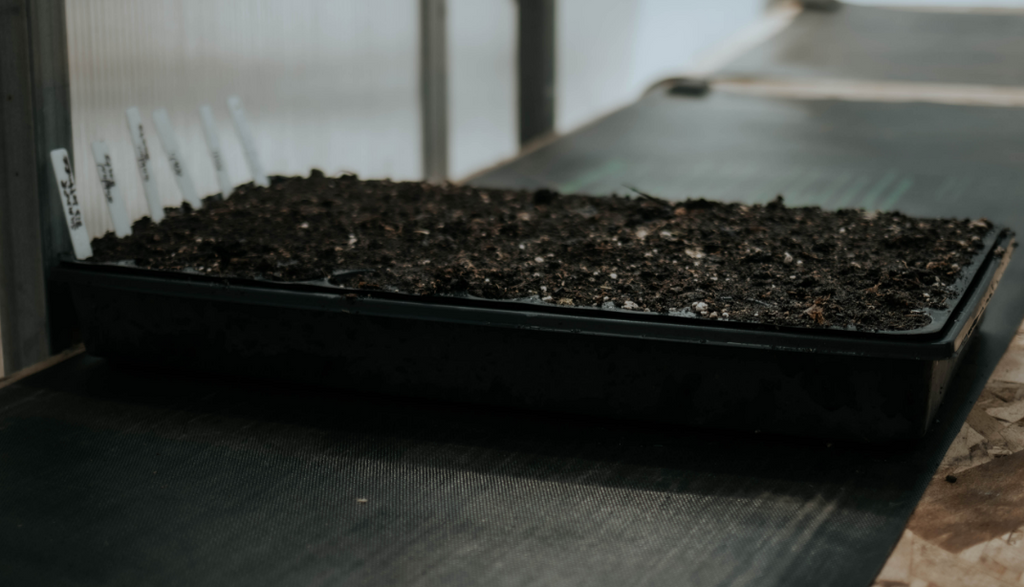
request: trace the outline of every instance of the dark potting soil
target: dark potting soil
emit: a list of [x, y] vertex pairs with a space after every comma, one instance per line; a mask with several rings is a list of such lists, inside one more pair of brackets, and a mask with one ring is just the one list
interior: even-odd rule
[[[147, 217], [135, 223], [132, 236], [118, 240], [112, 233], [93, 241], [96, 262], [132, 261], [139, 267], [281, 281], [331, 280], [336, 284], [368, 292], [384, 290], [423, 295], [468, 295], [493, 299], [538, 299], [552, 304], [624, 309], [778, 325], [853, 328], [866, 331], [915, 329], [929, 324], [923, 308], [945, 309], [954, 280], [982, 246], [982, 237], [993, 228], [986, 220], [922, 219], [891, 213], [785, 207], [781, 196], [769, 204], [748, 206], [696, 200], [673, 203], [646, 196], [598, 197], [387, 181], [362, 181], [353, 176], [330, 178], [316, 171], [308, 178], [275, 178], [270, 188], [241, 185], [227, 201], [207, 199], [202, 210], [168, 209], [166, 219], [156, 226]], [[345, 276], [338, 273], [355, 268], [368, 271]]]

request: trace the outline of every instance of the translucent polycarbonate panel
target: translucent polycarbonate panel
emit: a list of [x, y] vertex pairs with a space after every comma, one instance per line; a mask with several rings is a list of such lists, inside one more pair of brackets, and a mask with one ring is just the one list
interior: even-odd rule
[[517, 8], [515, 0], [448, 0], [449, 136], [449, 176], [458, 180], [518, 153], [517, 42]]
[[556, 127], [559, 132], [566, 132], [637, 99], [650, 85], [662, 79], [684, 73], [711, 50], [761, 17], [766, 7], [766, 0], [558, 0], [556, 18]]
[[112, 229], [89, 148], [92, 141], [103, 139], [109, 144], [116, 174], [133, 219], [148, 213], [125, 119], [125, 109], [136, 105], [141, 112], [160, 195], [165, 206], [180, 205], [181, 196], [153, 126], [152, 111], [166, 107], [181, 147], [181, 154], [202, 196], [218, 192], [216, 175], [202, 132], [199, 107], [208, 103], [213, 109], [230, 178], [237, 185], [251, 178], [224, 102], [231, 94], [242, 98], [263, 165], [268, 174], [307, 174], [313, 166], [331, 174], [349, 170], [365, 177], [420, 178], [421, 172], [418, 60], [418, 2], [414, 0], [213, 0], [136, 1], [132, 0], [78, 0], [66, 3], [75, 159], [85, 220], [93, 237]]

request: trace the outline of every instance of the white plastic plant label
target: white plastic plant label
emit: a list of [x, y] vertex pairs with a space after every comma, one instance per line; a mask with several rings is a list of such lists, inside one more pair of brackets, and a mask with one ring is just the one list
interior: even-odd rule
[[104, 141], [96, 141], [91, 144], [91, 148], [98, 175], [113, 225], [116, 237], [125, 237], [132, 233], [130, 220], [125, 203], [115, 178], [109, 147]]
[[150, 157], [140, 114], [138, 108], [132, 107], [126, 110], [126, 118], [133, 144], [136, 162], [143, 186], [145, 196], [150, 213], [151, 220], [155, 223], [161, 222], [164, 217], [163, 206], [159, 194], [157, 185], [150, 162]]
[[159, 109], [153, 112], [153, 119], [160, 142], [170, 164], [174, 178], [184, 201], [195, 209], [201, 208], [202, 202], [200, 198], [182, 157], [180, 147], [170, 122], [166, 109]]
[[84, 223], [80, 207], [77, 198], [77, 187], [66, 149], [55, 149], [50, 152], [51, 162], [58, 187], [65, 219], [69, 230], [73, 249], [76, 259], [83, 260], [92, 256], [92, 252], [89, 235]]
[[200, 107], [200, 114], [202, 122], [204, 134], [216, 172], [219, 186], [220, 186], [222, 197], [226, 200], [234, 190], [227, 172], [225, 163], [221, 153], [221, 148], [215, 122], [211, 108], [207, 104]]
[[247, 122], [241, 100], [236, 96], [232, 96], [227, 99], [227, 104], [236, 132], [243, 147], [244, 153], [252, 174], [254, 184], [267, 188], [270, 184], [264, 172], [259, 160], [254, 140]]

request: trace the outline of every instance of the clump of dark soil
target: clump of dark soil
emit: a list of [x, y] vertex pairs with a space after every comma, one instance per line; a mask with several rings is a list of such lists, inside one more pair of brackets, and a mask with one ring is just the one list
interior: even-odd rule
[[[953, 294], [949, 286], [976, 255], [991, 225], [984, 220], [916, 219], [901, 214], [785, 207], [781, 196], [765, 207], [694, 200], [674, 203], [646, 196], [616, 197], [563, 196], [551, 191], [526, 192], [407, 182], [362, 181], [353, 176], [330, 178], [316, 171], [308, 178], [277, 178], [268, 189], [242, 185], [228, 201], [207, 200], [202, 210], [172, 209], [158, 226], [146, 218], [135, 223], [133, 236], [119, 240], [110, 233], [94, 242], [95, 261], [131, 261], [144, 268], [197, 271], [209, 275], [296, 281], [329, 279], [348, 288], [426, 295], [467, 295], [495, 299], [536, 298], [552, 304], [625, 309], [778, 325], [852, 327], [862, 330], [908, 330], [928, 324], [925, 308], [943, 309]], [[356, 268], [366, 272], [342, 275]]]

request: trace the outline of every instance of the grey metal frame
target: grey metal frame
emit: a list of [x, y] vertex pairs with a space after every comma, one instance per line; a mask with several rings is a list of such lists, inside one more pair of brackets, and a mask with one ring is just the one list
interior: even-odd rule
[[420, 88], [421, 92], [423, 173], [426, 181], [435, 182], [445, 181], [448, 177], [448, 116], [447, 81], [446, 0], [420, 0]]
[[63, 214], [58, 187], [50, 166], [49, 152], [56, 148], [67, 148], [73, 162], [70, 82], [65, 5], [65, 0], [28, 0], [31, 46], [38, 205], [41, 230], [42, 257], [46, 279], [47, 313], [51, 355], [70, 347], [76, 340], [77, 321], [69, 290], [65, 285], [53, 283], [49, 278], [50, 270], [56, 266], [60, 255], [71, 253], [71, 244]]
[[521, 147], [543, 139], [554, 132], [555, 106], [555, 0], [519, 0], [518, 62], [519, 138]]
[[53, 177], [49, 169], [48, 154], [51, 149], [71, 146], [70, 99], [64, 0], [0, 0], [0, 338], [2, 342], [4, 371], [9, 373], [31, 365], [70, 345], [73, 341], [70, 297], [60, 287], [48, 288], [46, 277], [61, 253], [71, 249]]

